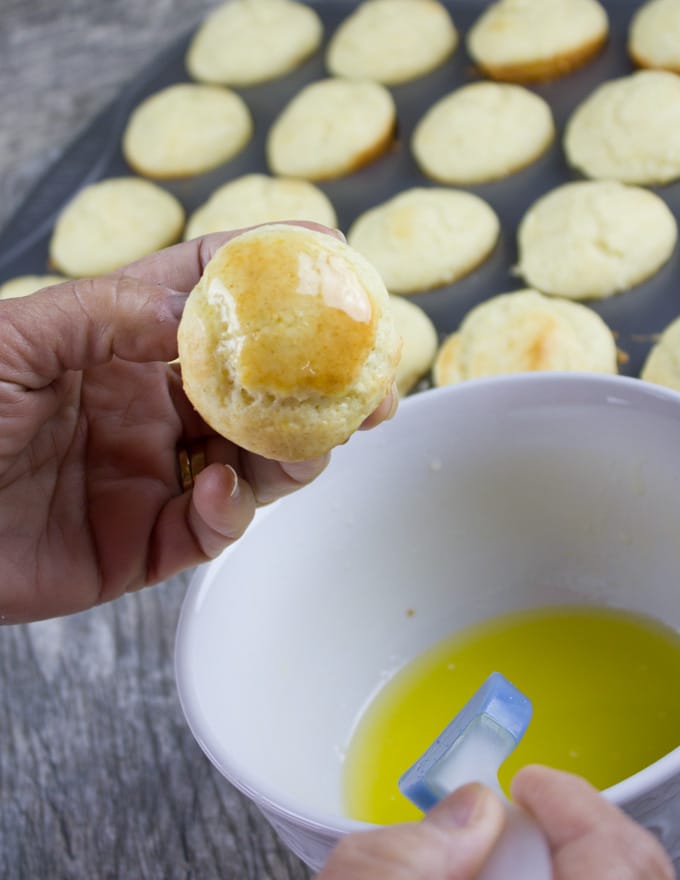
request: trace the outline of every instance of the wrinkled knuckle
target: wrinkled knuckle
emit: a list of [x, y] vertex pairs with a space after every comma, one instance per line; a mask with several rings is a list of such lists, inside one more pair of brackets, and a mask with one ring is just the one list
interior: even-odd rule
[[92, 278], [80, 278], [74, 280], [71, 284], [71, 293], [78, 307], [85, 316], [90, 316], [92, 302], [96, 296], [101, 296], [103, 285], [108, 289], [112, 285], [106, 284], [104, 285], [102, 281]]
[[97, 284], [94, 278], [85, 277], [83, 278], [74, 279], [70, 284], [74, 295], [81, 301], [85, 301], [93, 295], [96, 289]]
[[199, 240], [196, 252], [198, 277], [203, 274], [205, 268], [212, 257], [213, 253], [210, 240], [206, 237], [204, 237]]

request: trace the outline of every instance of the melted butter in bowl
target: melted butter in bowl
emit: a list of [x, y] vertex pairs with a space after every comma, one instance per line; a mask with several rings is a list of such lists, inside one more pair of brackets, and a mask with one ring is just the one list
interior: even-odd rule
[[581, 775], [603, 790], [642, 770], [680, 745], [680, 703], [674, 697], [680, 677], [680, 633], [648, 616], [594, 606], [566, 606], [506, 614], [457, 632], [408, 663], [382, 688], [360, 716], [348, 749], [344, 776], [346, 807], [350, 817], [379, 824], [415, 820], [421, 814], [398, 790], [398, 778], [420, 756], [491, 673], [501, 672], [532, 701], [534, 714], [525, 736], [500, 768], [499, 780], [508, 795], [513, 775], [525, 764], [542, 763]]

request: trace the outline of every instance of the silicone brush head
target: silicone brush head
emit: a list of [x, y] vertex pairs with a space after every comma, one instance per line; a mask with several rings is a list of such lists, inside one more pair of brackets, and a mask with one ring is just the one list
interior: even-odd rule
[[400, 791], [423, 811], [427, 811], [453, 790], [469, 782], [481, 782], [494, 789], [504, 801], [506, 812], [506, 825], [497, 844], [478, 876], [481, 880], [552, 880], [551, 855], [545, 837], [533, 818], [507, 800], [502, 793], [498, 780], [498, 769], [522, 738], [531, 719], [532, 707], [529, 699], [499, 673], [493, 673], [419, 759], [399, 780]]
[[451, 791], [469, 782], [479, 781], [500, 792], [497, 774], [501, 765], [516, 747], [528, 727], [532, 714], [532, 705], [528, 698], [499, 673], [494, 672], [448, 725], [420, 758], [399, 780], [399, 789], [408, 799], [425, 812]]

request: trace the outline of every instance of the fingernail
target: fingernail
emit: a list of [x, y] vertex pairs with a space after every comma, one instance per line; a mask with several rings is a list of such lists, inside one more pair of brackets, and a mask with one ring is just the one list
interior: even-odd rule
[[234, 468], [226, 463], [224, 466], [232, 483], [231, 489], [228, 496], [232, 499], [234, 499], [238, 497], [240, 491], [238, 475]]
[[393, 384], [390, 392], [391, 400], [391, 406], [388, 414], [385, 420], [390, 420], [395, 416], [398, 409], [400, 397], [396, 384]]
[[468, 827], [474, 824], [482, 816], [485, 789], [478, 783], [470, 783], [460, 788], [449, 797], [446, 802], [447, 818], [455, 825], [459, 827]]
[[329, 454], [310, 460], [295, 462], [282, 462], [281, 466], [287, 475], [297, 482], [302, 483], [307, 483], [316, 477], [326, 466], [330, 458]]

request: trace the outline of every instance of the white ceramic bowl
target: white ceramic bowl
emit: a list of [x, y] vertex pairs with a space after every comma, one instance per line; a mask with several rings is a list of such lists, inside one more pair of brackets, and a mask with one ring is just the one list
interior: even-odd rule
[[[258, 805], [291, 849], [316, 870], [340, 835], [365, 826], [342, 815], [341, 763], [357, 714], [383, 682], [410, 658], [453, 630], [504, 611], [552, 603], [589, 602], [642, 611], [680, 628], [680, 395], [637, 380], [569, 374], [528, 374], [473, 382], [421, 393], [402, 402], [397, 418], [335, 450], [330, 468], [311, 486], [263, 511], [245, 538], [213, 562], [198, 570], [188, 593], [178, 629], [176, 667], [180, 699], [194, 736], [220, 772]], [[672, 856], [680, 863], [680, 748], [606, 792], [608, 796], [659, 835]]]

